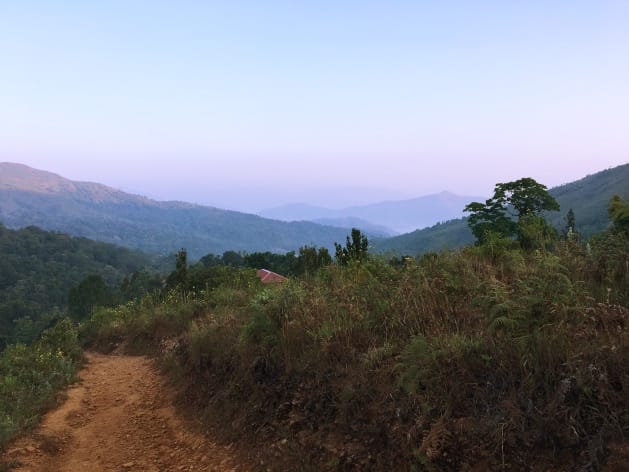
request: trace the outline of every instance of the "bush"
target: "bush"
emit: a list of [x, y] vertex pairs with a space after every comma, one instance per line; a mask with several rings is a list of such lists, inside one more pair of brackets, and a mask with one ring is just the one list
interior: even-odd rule
[[626, 268], [626, 240], [612, 233], [593, 241], [591, 249], [572, 240], [553, 244], [532, 220], [531, 244], [524, 248], [507, 238], [488, 238], [486, 244], [452, 252], [432, 253], [394, 266], [375, 256], [326, 267], [313, 274], [275, 286], [264, 286], [248, 278], [250, 274], [230, 271], [222, 281], [194, 292], [180, 292], [97, 313], [83, 329], [92, 336], [143, 336], [156, 346], [162, 336], [176, 340], [176, 348], [167, 353], [169, 363], [177, 372], [187, 402], [225, 425], [231, 440], [247, 431], [267, 444], [285, 437], [294, 447], [294, 461], [283, 469], [299, 469], [295, 464], [341, 470], [403, 470], [417, 466], [424, 470], [526, 470], [533, 462], [548, 470], [565, 463], [571, 469], [594, 467], [608, 454], [601, 445], [621, 440], [629, 429], [628, 403], [629, 355]]
[[21, 431], [37, 423], [39, 414], [54, 403], [56, 392], [63, 387], [75, 380], [76, 371], [82, 359], [82, 355], [78, 340], [77, 330], [68, 319], [63, 319], [52, 328], [44, 332], [40, 340], [29, 346], [21, 344], [12, 345], [0, 354], [0, 448]]

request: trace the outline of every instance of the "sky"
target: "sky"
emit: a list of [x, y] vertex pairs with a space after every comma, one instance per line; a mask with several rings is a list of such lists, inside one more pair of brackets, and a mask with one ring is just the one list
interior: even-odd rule
[[489, 196], [495, 183], [531, 176], [550, 188], [629, 161], [629, 1], [580, 0], [342, 1], [209, 1], [109, 0], [105, 2], [0, 0], [0, 161], [19, 162], [76, 180], [93, 181], [163, 200], [177, 199], [251, 212], [293, 201], [334, 207], [424, 195], [445, 190], [464, 195]]

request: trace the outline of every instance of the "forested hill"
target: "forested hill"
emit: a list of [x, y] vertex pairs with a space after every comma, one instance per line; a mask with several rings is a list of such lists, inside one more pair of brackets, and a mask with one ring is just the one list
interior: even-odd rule
[[69, 291], [89, 275], [97, 274], [111, 287], [117, 287], [124, 278], [134, 272], [151, 265], [153, 261], [148, 256], [138, 252], [108, 244], [42, 230], [35, 227], [29, 227], [18, 230], [12, 230], [0, 225], [0, 350], [5, 342], [19, 340], [15, 337], [23, 336], [27, 338], [41, 329], [48, 319], [52, 319], [51, 312], [56, 308], [63, 311], [67, 307]]
[[[569, 209], [573, 209], [576, 220], [576, 230], [586, 237], [605, 229], [608, 225], [607, 207], [612, 196], [617, 195], [625, 198], [629, 196], [629, 164], [625, 164], [590, 175], [576, 181], [550, 189], [549, 193], [560, 203], [561, 210], [546, 215], [558, 230], [565, 226], [565, 216]], [[452, 249], [474, 243], [474, 238], [465, 219], [456, 219], [427, 228], [377, 242], [377, 250], [384, 252], [392, 252], [400, 254], [416, 254], [431, 251], [437, 251], [448, 248]]]
[[74, 182], [54, 174], [11, 163], [0, 163], [0, 222], [11, 228], [21, 228], [31, 225], [159, 254], [173, 253], [183, 247], [193, 259], [209, 253], [220, 254], [228, 250], [255, 252], [260, 251], [287, 252], [308, 244], [332, 248], [335, 241], [344, 241], [348, 230], [306, 222], [281, 222], [243, 213], [179, 202], [160, 202], [123, 192], [95, 183]]
[[605, 170], [576, 181], [551, 189], [550, 194], [554, 196], [561, 206], [561, 214], [554, 214], [550, 219], [558, 228], [566, 224], [564, 218], [567, 211], [572, 208], [575, 214], [578, 231], [585, 236], [589, 236], [606, 228], [609, 224], [607, 209], [612, 196], [618, 195], [624, 198], [629, 197], [629, 163], [615, 168]]

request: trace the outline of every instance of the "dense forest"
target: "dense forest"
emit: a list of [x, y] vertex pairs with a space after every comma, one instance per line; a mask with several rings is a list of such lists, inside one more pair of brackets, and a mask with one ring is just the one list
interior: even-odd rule
[[[541, 184], [527, 178], [496, 185], [494, 195], [484, 202], [470, 202], [466, 223], [475, 244], [456, 250], [431, 252], [415, 257], [385, 257], [372, 253], [366, 236], [356, 229], [329, 254], [328, 249], [304, 246], [298, 252], [285, 254], [224, 252], [221, 256], [208, 254], [192, 264], [183, 248], [175, 257], [175, 270], [161, 279], [160, 285], [114, 306], [91, 306], [90, 316], [49, 329], [31, 348], [18, 344], [7, 349], [0, 359], [0, 370], [11, 382], [0, 385], [0, 438], [5, 442], [29, 421], [26, 413], [11, 413], [11, 399], [33, 379], [31, 366], [15, 363], [33, 350], [43, 354], [42, 372], [59, 371], [64, 382], [70, 381], [78, 344], [107, 351], [120, 346], [155, 356], [175, 383], [182, 405], [228, 443], [256, 448], [256, 456], [282, 470], [596, 470], [618, 462], [629, 427], [629, 200], [617, 195], [607, 201], [604, 213], [607, 229], [593, 235], [583, 235], [569, 211], [557, 230], [546, 216], [560, 206]], [[263, 266], [290, 276], [284, 283], [263, 285], [252, 270]], [[65, 343], [73, 356], [47, 354], [54, 343]], [[69, 290], [81, 294], [80, 282]]]
[[[4, 345], [18, 341], [29, 342], [38, 336], [42, 330], [52, 325], [66, 313], [69, 307], [71, 291], [87, 278], [83, 288], [89, 289], [89, 281], [95, 283], [93, 290], [110, 293], [106, 298], [100, 297], [108, 305], [120, 300], [113, 294], [126, 278], [137, 280], [142, 270], [157, 270], [169, 267], [167, 258], [160, 259], [113, 245], [30, 227], [19, 230], [11, 230], [0, 224], [0, 351]], [[74, 302], [81, 303], [75, 298]]]
[[[166, 277], [176, 262], [177, 255], [157, 257], [113, 245], [30, 227], [19, 230], [12, 230], [0, 225], [0, 328], [0, 351], [8, 344], [17, 342], [28, 343], [34, 340], [46, 329], [65, 316], [69, 316], [75, 321], [80, 321], [92, 314], [93, 306], [114, 306], [156, 290], [172, 288], [174, 275]], [[227, 250], [221, 255], [207, 254], [187, 269], [190, 288], [200, 286], [221, 272], [221, 267], [251, 268], [255, 269], [264, 268], [286, 275], [298, 275], [333, 261], [326, 248], [304, 246], [297, 252], [282, 254], [267, 252], [245, 253]], [[187, 251], [183, 250], [178, 253], [188, 266]]]
[[172, 254], [184, 246], [192, 257], [198, 258], [210, 252], [220, 254], [226, 251], [262, 251], [285, 252], [310, 243], [331, 248], [334, 241], [344, 237], [347, 230], [308, 222], [282, 222], [244, 213], [182, 202], [159, 202], [94, 183], [75, 182], [54, 174], [11, 163], [0, 163], [0, 220], [9, 228], [20, 228], [32, 225], [49, 230], [58, 231], [135, 249], [154, 254]]

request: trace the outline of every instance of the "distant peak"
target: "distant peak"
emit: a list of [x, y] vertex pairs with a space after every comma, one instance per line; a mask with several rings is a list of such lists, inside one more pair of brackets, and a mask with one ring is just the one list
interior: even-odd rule
[[88, 200], [94, 202], [101, 202], [112, 201], [117, 202], [125, 200], [139, 200], [150, 202], [146, 198], [126, 193], [98, 183], [73, 181], [51, 172], [32, 168], [21, 163], [4, 162], [0, 164], [0, 189], [5, 190], [20, 191], [47, 194], [68, 195], [81, 200]]
[[41, 193], [57, 193], [65, 191], [76, 191], [76, 187], [71, 181], [51, 172], [35, 169], [21, 163], [2, 162], [0, 165], [0, 188], [6, 189], [30, 191]]

